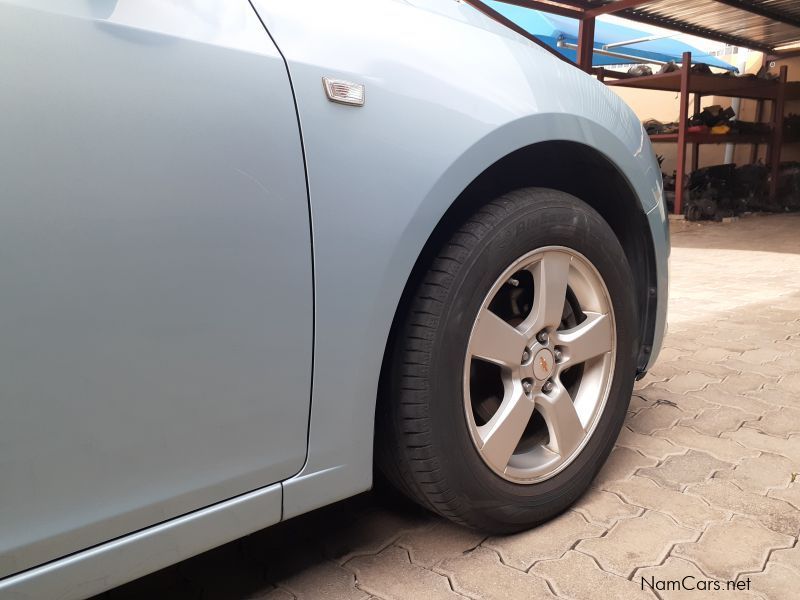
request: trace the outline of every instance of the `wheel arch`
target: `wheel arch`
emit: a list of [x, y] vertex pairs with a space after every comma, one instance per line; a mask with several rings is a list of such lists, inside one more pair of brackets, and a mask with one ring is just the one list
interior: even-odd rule
[[574, 195], [594, 208], [609, 224], [623, 248], [636, 281], [640, 347], [637, 363], [639, 372], [643, 373], [650, 356], [655, 327], [657, 277], [655, 250], [646, 215], [639, 198], [620, 168], [603, 153], [584, 143], [565, 140], [550, 140], [531, 144], [507, 154], [489, 166], [467, 185], [440, 218], [427, 239], [408, 277], [394, 315], [384, 352], [378, 393], [386, 380], [386, 372], [399, 325], [408, 307], [411, 297], [421, 278], [435, 257], [437, 250], [452, 234], [459, 225], [483, 204], [509, 191], [526, 187], [541, 187], [554, 189]]

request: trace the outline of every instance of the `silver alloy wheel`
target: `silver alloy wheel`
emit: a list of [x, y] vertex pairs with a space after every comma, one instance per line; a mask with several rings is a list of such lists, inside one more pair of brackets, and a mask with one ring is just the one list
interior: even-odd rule
[[[613, 376], [616, 348], [616, 332], [612, 302], [604, 281], [594, 266], [581, 254], [566, 247], [548, 246], [523, 255], [503, 272], [484, 299], [471, 332], [464, 367], [464, 406], [472, 440], [484, 462], [499, 476], [516, 483], [535, 483], [554, 476], [574, 460], [591, 436], [606, 404]], [[519, 306], [520, 296], [526, 296], [528, 301]]]

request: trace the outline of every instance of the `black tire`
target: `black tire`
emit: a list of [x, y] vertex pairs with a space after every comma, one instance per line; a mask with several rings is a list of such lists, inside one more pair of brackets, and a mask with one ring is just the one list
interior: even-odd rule
[[[631, 396], [639, 342], [633, 277], [623, 250], [610, 227], [596, 211], [576, 197], [555, 190], [530, 188], [511, 192], [482, 207], [457, 230], [437, 254], [413, 295], [387, 358], [377, 416], [376, 456], [379, 467], [391, 482], [414, 501], [455, 522], [488, 532], [507, 533], [523, 530], [563, 512], [585, 491], [607, 458], [620, 431]], [[465, 353], [474, 319], [488, 290], [501, 273], [519, 257], [534, 249], [555, 245], [571, 248], [585, 256], [599, 272], [609, 292], [615, 316], [617, 350], [609, 397], [592, 436], [578, 456], [562, 471], [539, 483], [517, 484], [500, 477], [485, 464], [471, 440], [464, 410], [462, 380]]]

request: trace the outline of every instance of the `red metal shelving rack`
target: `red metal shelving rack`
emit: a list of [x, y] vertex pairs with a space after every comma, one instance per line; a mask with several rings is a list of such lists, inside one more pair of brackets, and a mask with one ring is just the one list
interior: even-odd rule
[[[781, 146], [783, 142], [783, 118], [786, 95], [787, 66], [781, 66], [779, 78], [770, 80], [698, 73], [691, 73], [691, 53], [683, 53], [682, 69], [674, 72], [635, 77], [602, 69], [594, 70], [600, 80], [610, 86], [677, 92], [680, 98], [678, 129], [677, 133], [651, 135], [650, 140], [655, 143], [678, 143], [674, 213], [682, 214], [685, 194], [686, 156], [687, 145], [692, 144], [692, 171], [698, 168], [699, 144], [766, 144], [768, 149], [767, 161], [770, 169], [769, 195], [773, 200], [777, 193]], [[772, 112], [770, 122], [772, 129], [770, 134], [731, 134], [689, 133], [688, 128], [690, 93], [693, 97], [694, 113], [700, 112], [702, 96], [720, 96], [772, 101]]]

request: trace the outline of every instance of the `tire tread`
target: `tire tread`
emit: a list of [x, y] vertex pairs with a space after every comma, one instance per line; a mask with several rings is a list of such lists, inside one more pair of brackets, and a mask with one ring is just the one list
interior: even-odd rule
[[529, 188], [510, 192], [482, 206], [462, 223], [441, 248], [429, 266], [412, 297], [392, 350], [388, 384], [392, 389], [380, 396], [378, 407], [376, 441], [376, 456], [378, 464], [387, 479], [404, 494], [423, 506], [457, 523], [480, 529], [487, 529], [487, 522], [476, 510], [465, 504], [464, 498], [444, 474], [440, 460], [436, 453], [428, 405], [430, 388], [428, 380], [432, 351], [453, 283], [473, 251], [497, 225], [534, 202], [564, 207], [564, 193], [536, 188], [534, 196]]

